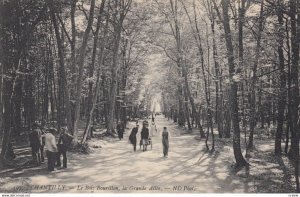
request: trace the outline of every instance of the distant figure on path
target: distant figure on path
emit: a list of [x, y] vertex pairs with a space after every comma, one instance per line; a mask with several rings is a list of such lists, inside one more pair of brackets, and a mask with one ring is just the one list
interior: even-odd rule
[[149, 136], [149, 129], [146, 127], [148, 127], [148, 123], [145, 122], [147, 121], [144, 121], [143, 126], [141, 133], [141, 138], [143, 147], [143, 151], [147, 151], [148, 140]]
[[162, 137], [163, 151], [164, 157], [167, 157], [168, 156], [169, 142], [169, 134], [167, 130], [167, 127], [165, 127], [163, 128]]
[[56, 158], [57, 152], [58, 152], [56, 144], [55, 136], [56, 130], [54, 128], [50, 128], [49, 131], [50, 132], [45, 135], [45, 146], [47, 150], [46, 153], [48, 160], [48, 169], [50, 172], [54, 171], [54, 169]]
[[33, 161], [37, 166], [41, 165], [41, 158], [40, 149], [42, 145], [42, 136], [41, 131], [36, 123], [33, 124], [33, 129], [31, 133], [29, 135], [30, 144], [32, 151], [32, 155]]
[[58, 143], [57, 148], [58, 146], [57, 161], [57, 165], [55, 166], [59, 167], [61, 166], [61, 162], [60, 158], [62, 154], [63, 157], [63, 168], [67, 168], [67, 153], [68, 147], [73, 139], [74, 138], [65, 131], [67, 130], [66, 128], [62, 128], [59, 136]]
[[46, 123], [45, 119], [44, 121], [43, 119], [40, 126], [41, 133], [42, 143], [40, 149], [41, 158], [41, 162], [44, 162], [45, 161], [44, 154], [45, 138], [45, 134], [46, 134], [44, 130]]
[[154, 124], [155, 120], [153, 113], [152, 114], [152, 121]]
[[136, 145], [137, 141], [136, 134], [138, 133], [139, 125], [137, 121], [136, 125], [137, 126], [133, 128], [129, 137], [129, 139], [131, 143], [133, 146], [134, 151], [136, 151]]
[[121, 121], [117, 126], [116, 130], [117, 129], [118, 136], [120, 140], [123, 139], [124, 129], [125, 131], [124, 125]]
[[154, 122], [152, 122], [150, 128], [150, 136], [154, 136], [154, 132], [157, 132], [157, 130], [156, 126]]

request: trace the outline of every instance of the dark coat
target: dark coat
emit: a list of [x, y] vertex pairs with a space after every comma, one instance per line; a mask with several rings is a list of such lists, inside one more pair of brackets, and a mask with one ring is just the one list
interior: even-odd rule
[[41, 147], [42, 143], [42, 138], [41, 131], [37, 129], [33, 130], [29, 135], [30, 145], [33, 149], [39, 149]]
[[131, 132], [130, 136], [129, 137], [130, 142], [133, 144], [135, 144], [137, 139], [136, 140], [136, 135], [138, 132], [138, 127], [134, 127]]
[[169, 133], [167, 131], [163, 131], [162, 134], [162, 141], [163, 145], [168, 147], [169, 145]]
[[120, 139], [123, 138], [123, 134], [125, 129], [124, 128], [123, 124], [118, 124], [117, 127], [118, 136]]
[[141, 133], [141, 139], [148, 139], [149, 137], [149, 129], [145, 127], [143, 127]]
[[74, 138], [70, 135], [66, 133], [61, 133], [58, 140], [58, 149], [60, 149], [62, 151], [66, 151], [70, 145], [73, 139]]

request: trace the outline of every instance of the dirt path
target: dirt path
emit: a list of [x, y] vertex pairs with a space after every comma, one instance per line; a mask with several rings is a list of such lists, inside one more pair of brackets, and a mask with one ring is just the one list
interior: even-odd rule
[[[203, 152], [204, 143], [195, 140], [193, 135], [180, 135], [181, 130], [171, 122], [160, 116], [156, 118], [158, 132], [153, 135], [153, 148], [143, 153], [138, 147], [136, 152], [133, 152], [132, 146], [128, 141], [128, 136], [131, 130], [127, 130], [122, 141], [115, 139], [101, 143], [102, 148], [96, 150], [89, 155], [69, 154], [69, 160], [68, 169], [62, 169], [50, 174], [46, 169], [46, 164], [39, 168], [24, 169], [19, 171], [14, 171], [8, 176], [1, 179], [0, 186], [0, 191], [17, 191], [15, 190], [34, 192], [139, 192], [185, 192], [189, 193], [224, 192], [254, 192], [258, 183], [250, 180], [246, 177], [239, 177], [231, 175], [229, 167], [232, 160], [226, 157], [226, 152], [231, 151], [225, 148], [219, 152], [225, 152], [223, 157], [218, 153], [212, 156]], [[170, 141], [169, 158], [162, 157], [161, 132], [163, 126], [167, 126], [171, 136]], [[129, 127], [133, 126], [132, 122]]]

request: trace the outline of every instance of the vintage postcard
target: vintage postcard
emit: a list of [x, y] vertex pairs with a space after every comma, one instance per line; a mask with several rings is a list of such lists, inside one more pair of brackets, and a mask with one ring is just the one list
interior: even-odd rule
[[224, 195], [235, 194], [284, 194], [291, 197], [299, 194], [299, 122], [300, 0], [0, 0], [0, 189], [1, 196], [28, 196], [42, 193], [47, 194], [208, 194]]

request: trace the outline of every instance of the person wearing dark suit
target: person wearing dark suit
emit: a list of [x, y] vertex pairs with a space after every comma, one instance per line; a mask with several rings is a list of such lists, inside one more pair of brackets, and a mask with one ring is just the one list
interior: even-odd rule
[[45, 140], [45, 133], [42, 133], [42, 143], [40, 149], [41, 158], [41, 162], [44, 162], [45, 160], [44, 154]]
[[136, 145], [137, 141], [136, 134], [138, 133], [139, 125], [140, 124], [136, 123], [136, 127], [133, 128], [129, 137], [129, 139], [131, 143], [133, 146], [134, 151], [136, 151]]
[[33, 161], [37, 166], [41, 165], [41, 158], [40, 149], [42, 145], [42, 136], [41, 132], [38, 128], [38, 125], [34, 123], [32, 132], [29, 134], [30, 146], [32, 150], [32, 155]]
[[123, 139], [123, 135], [125, 130], [124, 128], [124, 124], [122, 122], [117, 125], [117, 130], [118, 136], [120, 140]]
[[149, 136], [149, 130], [146, 125], [147, 124], [144, 124], [141, 132], [141, 136], [143, 148], [143, 151], [147, 151], [147, 148]]
[[61, 132], [59, 136], [58, 143], [57, 148], [58, 146], [57, 161], [57, 165], [55, 166], [60, 167], [61, 167], [61, 154], [63, 157], [63, 168], [67, 168], [67, 151], [69, 142], [67, 137], [66, 130], [67, 129], [63, 128], [62, 127]]
[[167, 130], [167, 127], [164, 127], [162, 134], [162, 138], [163, 152], [164, 157], [168, 157], [169, 143], [169, 134]]

